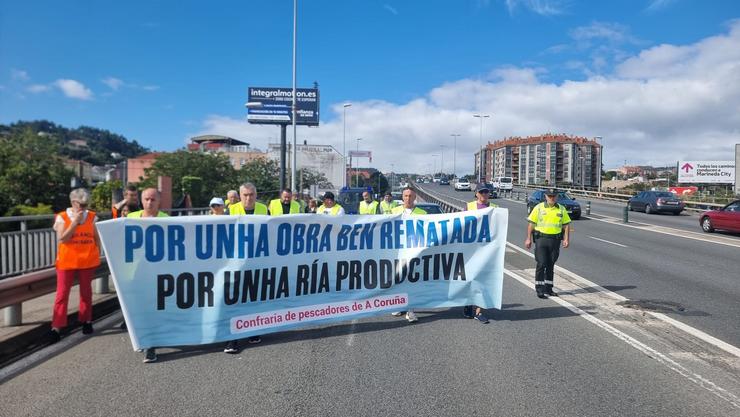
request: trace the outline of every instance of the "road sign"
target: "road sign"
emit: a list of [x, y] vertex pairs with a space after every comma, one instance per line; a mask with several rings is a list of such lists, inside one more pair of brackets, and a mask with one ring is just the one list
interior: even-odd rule
[[732, 161], [679, 161], [678, 168], [678, 183], [726, 183], [733, 184], [735, 181], [735, 163]]
[[[248, 92], [248, 103], [261, 103], [257, 105], [249, 105], [247, 119], [250, 124], [291, 124], [292, 88], [260, 87], [249, 87]], [[319, 89], [307, 88], [296, 88], [297, 125], [319, 126]]]
[[354, 151], [351, 150], [348, 152], [348, 156], [354, 158], [368, 158], [372, 161], [372, 155], [371, 151]]

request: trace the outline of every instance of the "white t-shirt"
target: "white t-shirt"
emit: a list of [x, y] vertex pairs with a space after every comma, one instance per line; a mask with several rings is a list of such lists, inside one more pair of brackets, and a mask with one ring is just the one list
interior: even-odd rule
[[[330, 215], [332, 212], [333, 207], [331, 208], [325, 208], [322, 214]], [[337, 213], [337, 215], [344, 215], [345, 213], [343, 207], [340, 207]]]
[[[64, 219], [60, 216], [56, 215], [55, 222], [53, 228], [55, 231], [59, 227], [63, 228], [64, 226]], [[67, 216], [71, 219], [73, 216], [73, 212], [71, 208], [67, 208], [66, 211]], [[82, 223], [84, 223], [87, 219], [88, 214], [88, 210], [84, 210], [83, 213]], [[97, 222], [98, 220], [97, 214], [93, 219], [93, 223]]]

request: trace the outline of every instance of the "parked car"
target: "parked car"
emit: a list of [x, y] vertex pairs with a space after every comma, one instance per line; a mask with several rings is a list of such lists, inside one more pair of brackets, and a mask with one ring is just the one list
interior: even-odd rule
[[[558, 192], [557, 202], [565, 207], [572, 220], [578, 220], [581, 216], [581, 207], [579, 203], [575, 201], [575, 198], [563, 191]], [[530, 195], [527, 200], [527, 212], [530, 213], [535, 206], [542, 202], [546, 201], [544, 190], [537, 190]]]
[[700, 216], [700, 224], [704, 232], [710, 233], [716, 230], [723, 230], [736, 232], [740, 232], [740, 200], [736, 200], [717, 210], [704, 211]]
[[628, 200], [627, 206], [630, 211], [636, 210], [643, 211], [647, 214], [663, 212], [669, 212], [675, 215], [679, 215], [684, 209], [684, 205], [683, 201], [677, 198], [672, 192], [664, 191], [642, 191]]
[[457, 191], [466, 190], [470, 191], [471, 189], [471, 185], [469, 181], [461, 179], [454, 183], [454, 189]]
[[443, 212], [439, 204], [433, 203], [417, 203], [415, 206], [423, 210], [428, 214], [442, 214]]

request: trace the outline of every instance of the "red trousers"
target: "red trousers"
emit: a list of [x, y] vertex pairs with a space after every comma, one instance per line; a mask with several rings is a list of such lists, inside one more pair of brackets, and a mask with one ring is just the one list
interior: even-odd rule
[[53, 309], [52, 328], [61, 328], [67, 326], [67, 312], [70, 290], [74, 283], [75, 273], [78, 273], [79, 279], [80, 299], [78, 316], [78, 320], [82, 323], [92, 321], [92, 291], [91, 282], [96, 268], [88, 268], [90, 269], [70, 270], [61, 270], [57, 269], [57, 285], [56, 296]]

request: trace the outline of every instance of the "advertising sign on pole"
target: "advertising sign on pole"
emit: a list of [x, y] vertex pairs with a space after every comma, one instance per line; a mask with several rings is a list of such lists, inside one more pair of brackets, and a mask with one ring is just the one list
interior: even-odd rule
[[[262, 87], [249, 87], [248, 92], [248, 108], [247, 121], [252, 124], [274, 124], [283, 125], [291, 124], [292, 88]], [[314, 88], [296, 88], [297, 125], [319, 126], [319, 90]]]
[[369, 158], [372, 163], [372, 152], [370, 151], [354, 151], [350, 150], [348, 153], [350, 158]]
[[733, 184], [735, 181], [735, 161], [679, 161], [678, 168], [678, 183], [713, 183], [717, 184], [726, 183]]

